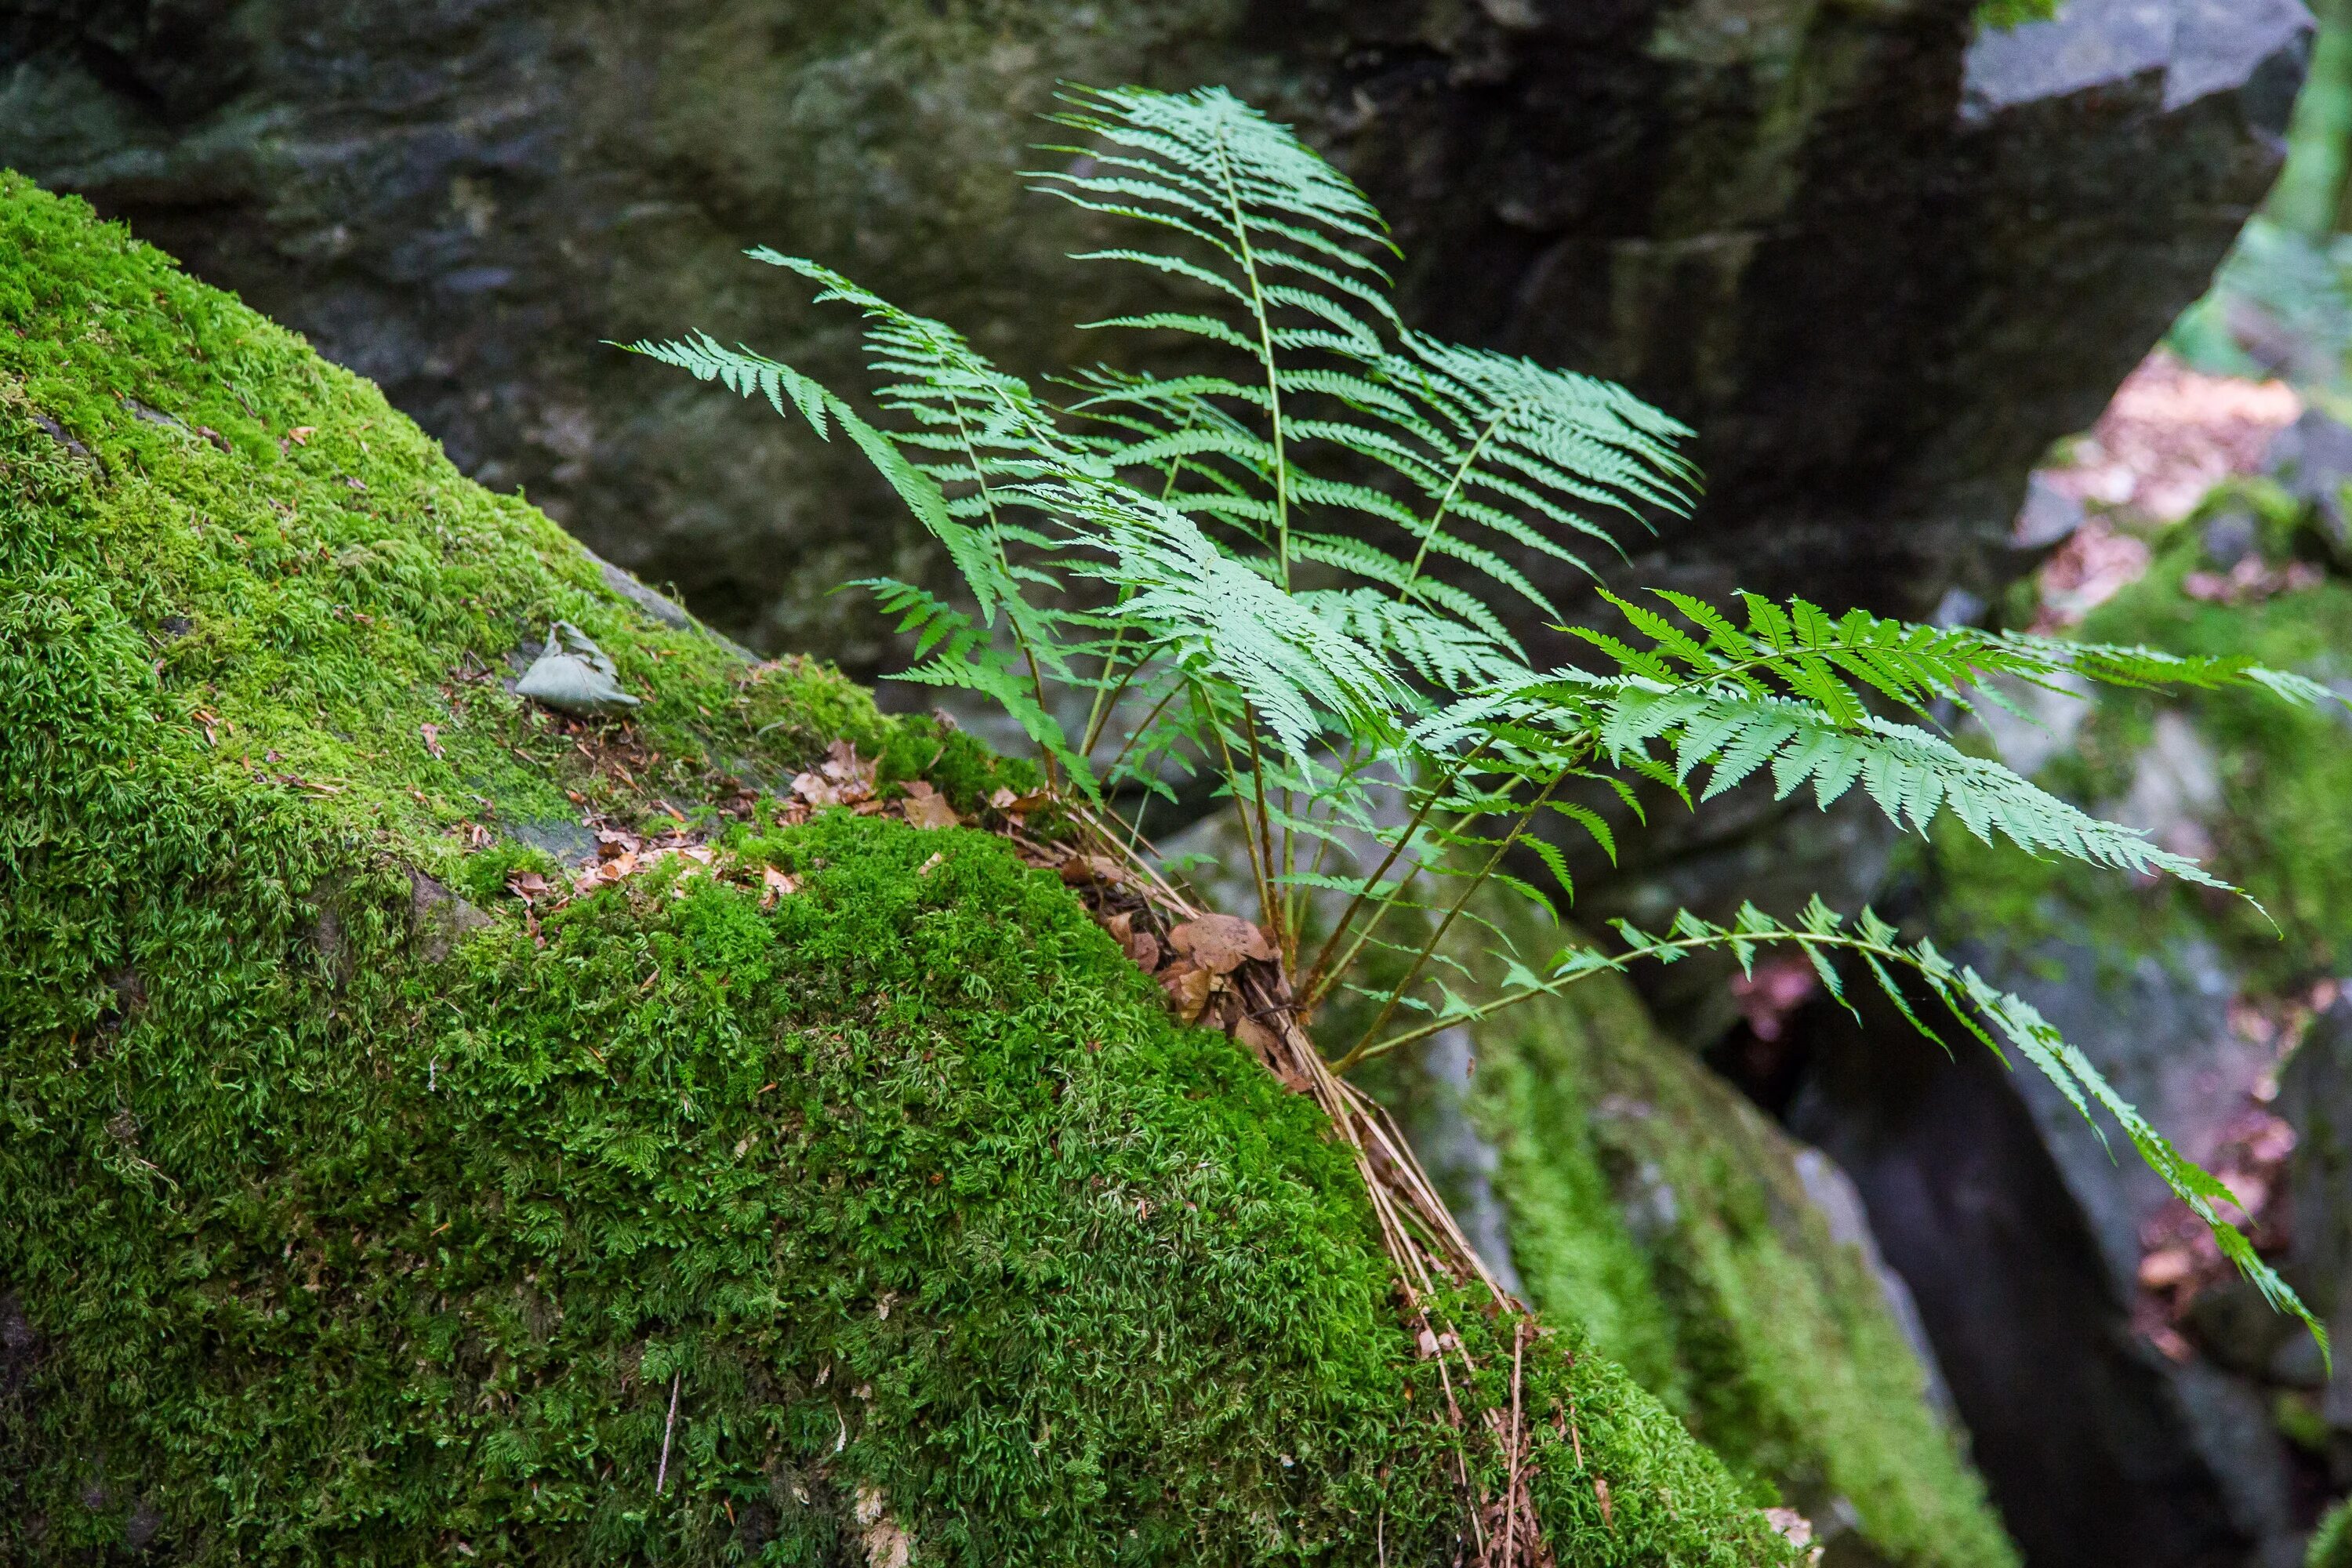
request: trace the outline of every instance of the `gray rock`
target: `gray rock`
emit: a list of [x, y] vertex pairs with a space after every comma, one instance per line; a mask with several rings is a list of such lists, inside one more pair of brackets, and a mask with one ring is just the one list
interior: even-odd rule
[[2311, 508], [2320, 533], [2339, 559], [2352, 560], [2352, 527], [2348, 527], [2342, 489], [2352, 477], [2352, 428], [2315, 407], [2307, 409], [2294, 424], [2274, 437], [2265, 460], [2272, 473], [2290, 493]]
[[2352, 1346], [2352, 998], [2344, 998], [2315, 1022], [2281, 1074], [2276, 1110], [2295, 1128], [2297, 1142], [2290, 1167], [2290, 1201], [2293, 1227], [2289, 1273], [2307, 1305], [2326, 1322], [2338, 1348], [2333, 1377], [2327, 1378], [2324, 1411], [2331, 1426], [2352, 1434], [2352, 1359], [2342, 1347]]
[[2048, 476], [2038, 472], [2030, 479], [2025, 501], [2014, 523], [2011, 544], [2021, 551], [2045, 552], [2066, 541], [2083, 525], [2086, 513], [2083, 500], [2058, 487]]
[[1466, 1238], [1498, 1282], [1516, 1295], [1525, 1290], [1511, 1253], [1508, 1215], [1494, 1184], [1501, 1155], [1478, 1128], [1471, 1114], [1469, 1089], [1475, 1068], [1474, 1044], [1467, 1029], [1456, 1027], [1432, 1036], [1413, 1063], [1423, 1082], [1412, 1100], [1409, 1129], [1414, 1149]]
[[[2126, 1325], [2137, 1216], [2151, 1199], [2130, 1154], [2113, 1161], [2074, 1111], [2039, 1103], [2027, 1072], [2008, 1072], [1979, 1048], [1938, 1051], [1875, 995], [1857, 995], [1864, 1026], [1825, 1004], [1791, 1021], [1812, 1062], [1788, 1119], [1791, 1131], [1823, 1149], [1854, 1180], [1886, 1260], [1908, 1284], [1993, 1499], [2029, 1563], [2080, 1568], [2210, 1568], [2259, 1562], [2265, 1543], [2285, 1539], [2286, 1520], [2254, 1517], [2280, 1471], [2275, 1435], [2248, 1438], [2244, 1401], [2184, 1386], [2177, 1368], [2134, 1338]], [[2193, 1087], [2194, 1072], [2175, 1079], [2168, 1053], [2210, 1021], [2201, 992], [2171, 996], [2149, 976], [2126, 976], [2120, 991], [2102, 991], [2084, 971], [2084, 1001], [2069, 1008], [2045, 981], [2033, 999], [2064, 1016], [2079, 1043], [2125, 1053], [2113, 1066], [2149, 1104], [2165, 1081]]]
[[2147, 73], [2163, 73], [2164, 106], [2168, 111], [2245, 84], [2271, 57], [2295, 47], [2313, 29], [2313, 19], [2299, 0], [2068, 0], [2052, 19], [1984, 36], [1970, 53], [1964, 101], [1970, 115], [1982, 118], [2006, 107], [2129, 81]]
[[2231, 508], [2210, 518], [2203, 526], [2200, 541], [2203, 560], [2214, 571], [2227, 572], [2257, 550], [2260, 543], [2260, 521], [2242, 508]]

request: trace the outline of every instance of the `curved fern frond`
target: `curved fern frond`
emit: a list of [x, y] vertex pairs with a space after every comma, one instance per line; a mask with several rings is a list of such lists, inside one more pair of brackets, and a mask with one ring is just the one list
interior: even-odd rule
[[2326, 1328], [2220, 1209], [2241, 1205], [2236, 1194], [2181, 1153], [2032, 1005], [1940, 952], [1931, 941], [1903, 942], [1896, 929], [1868, 909], [1849, 921], [1815, 898], [1796, 921], [1781, 921], [1748, 902], [1727, 926], [1682, 911], [1664, 932], [1651, 933], [1623, 921], [1611, 922], [1625, 945], [1622, 953], [1581, 946], [1562, 951], [1540, 975], [1514, 961], [1501, 994], [1385, 1038], [1362, 1051], [1364, 1060], [1391, 1052], [1448, 1026], [1476, 1022], [1536, 996], [1552, 994], [1598, 973], [1621, 973], [1643, 961], [1669, 965], [1700, 952], [1728, 951], [1748, 974], [1767, 948], [1794, 948], [1807, 958], [1831, 997], [1853, 1011], [1836, 960], [1857, 960], [1900, 1015], [1922, 1035], [1950, 1049], [1897, 981], [1898, 972], [1915, 979], [1962, 1030], [2007, 1063], [2006, 1046], [2039, 1070], [2105, 1142], [2095, 1107], [2118, 1125], [2146, 1163], [2210, 1231], [2220, 1249], [2274, 1309], [2300, 1319], [2326, 1357], [2331, 1352]]
[[1941, 627], [1880, 617], [1857, 608], [1835, 618], [1801, 597], [1781, 604], [1743, 594], [1744, 626], [1706, 603], [1685, 594], [1653, 590], [1685, 623], [1603, 590], [1602, 594], [1648, 645], [1637, 648], [1588, 626], [1561, 628], [1606, 652], [1623, 672], [1675, 688], [1728, 682], [1759, 695], [1773, 690], [1821, 707], [1849, 725], [1860, 724], [1874, 696], [1925, 715], [1939, 699], [1965, 706], [1999, 697], [1983, 689], [1986, 677], [1999, 675], [2058, 690], [2063, 676], [2147, 689], [2256, 688], [2301, 705], [2347, 701], [2319, 682], [2238, 658], [2183, 657], [2144, 647], [2081, 643], [1963, 626]]
[[1863, 712], [1848, 717], [1832, 714], [1816, 702], [1751, 693], [1734, 685], [1671, 690], [1628, 680], [1591, 705], [1601, 745], [1612, 759], [1645, 754], [1654, 740], [1671, 744], [1673, 776], [1683, 784], [1703, 764], [1709, 773], [1699, 799], [1712, 798], [1769, 766], [1778, 799], [1811, 784], [1824, 808], [1859, 784], [1890, 821], [1924, 832], [1941, 812], [1949, 811], [1979, 839], [1990, 843], [1997, 833], [2032, 853], [2052, 853], [2141, 875], [2163, 874], [2234, 892], [2192, 860], [2161, 849], [2136, 830], [2090, 816], [1990, 759], [1969, 755], [1933, 733]]

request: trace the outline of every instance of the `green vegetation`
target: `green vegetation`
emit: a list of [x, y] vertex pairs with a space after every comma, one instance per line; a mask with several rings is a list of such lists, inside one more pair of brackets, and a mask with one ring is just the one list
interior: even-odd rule
[[[892, 781], [929, 777], [965, 813], [1037, 775], [926, 721], [888, 720], [836, 675], [804, 664], [745, 665], [709, 635], [646, 616], [543, 517], [468, 483], [371, 387], [71, 202], [0, 180], [0, 1558], [66, 1563], [142, 1544], [184, 1563], [652, 1562], [911, 1562], [1451, 1561], [1462, 1525], [1439, 1363], [1416, 1357], [1353, 1176], [1306, 1107], [1223, 1037], [1182, 1027], [1061, 886], [990, 835], [832, 811], [799, 824], [745, 799], [849, 739]], [[1525, 1352], [1536, 1505], [1563, 1562], [1749, 1565], [1788, 1556], [1721, 1466], [1570, 1325]], [[498, 677], [558, 618], [585, 629], [645, 702], [628, 723], [562, 723], [509, 696]], [[548, 847], [586, 808], [619, 829], [698, 823], [709, 851], [535, 910], [506, 889], [569, 869]], [[1490, 1372], [1477, 1400], [1505, 1405], [1511, 1356], [1489, 1317], [1452, 1294], [1435, 1303]]]
[[1979, 26], [2005, 30], [2030, 22], [2047, 20], [2056, 14], [2061, 0], [1980, 0], [1975, 16]]
[[[2129, 795], [2164, 714], [2184, 716], [2215, 760], [2218, 795], [2198, 825], [2210, 837], [2213, 871], [2246, 889], [2261, 908], [2168, 882], [2147, 883], [2128, 896], [2062, 863], [1998, 856], [1959, 835], [1941, 835], [1932, 861], [1969, 925], [2025, 941], [2092, 930], [2103, 952], [2159, 954], [2190, 933], [2216, 941], [2254, 994], [2281, 994], [2352, 967], [2352, 799], [2343, 788], [2347, 716], [2342, 707], [2303, 708], [2126, 690], [2101, 694], [2067, 745], [2038, 774], [2039, 782], [2077, 802], [2115, 803]], [[2199, 657], [2246, 660], [2304, 673], [2352, 691], [2352, 587], [2332, 575], [2310, 587], [2231, 606], [2185, 594], [2182, 582], [2201, 566], [2198, 527], [2179, 527], [2162, 544], [2147, 574], [2095, 611], [2082, 629], [2084, 637], [2144, 642]], [[2288, 542], [2273, 519], [2268, 548], [2282, 556]], [[2238, 490], [2221, 491], [2210, 507], [2242, 505]]]
[[[1650, 510], [1679, 510], [1696, 477], [1673, 447], [1681, 427], [1614, 384], [1422, 336], [1396, 317], [1378, 258], [1394, 247], [1366, 196], [1310, 148], [1223, 90], [1076, 89], [1056, 122], [1091, 139], [1037, 187], [1171, 248], [1110, 247], [1078, 258], [1144, 266], [1186, 290], [1169, 308], [1096, 324], [1196, 339], [1205, 368], [1174, 379], [1093, 369], [1068, 377], [1059, 406], [994, 366], [951, 328], [902, 310], [814, 260], [752, 251], [865, 314], [885, 427], [793, 367], [698, 336], [635, 349], [853, 442], [949, 553], [971, 597], [970, 613], [905, 582], [866, 584], [919, 638], [911, 680], [980, 693], [1022, 724], [1051, 781], [1092, 810], [1097, 845], [1160, 879], [1142, 839], [1145, 808], [1182, 776], [1207, 773], [1241, 823], [1261, 927], [1286, 980], [1255, 1000], [1346, 1136], [1358, 1138], [1339, 1075], [1403, 1047], [1639, 961], [1795, 947], [1839, 995], [1838, 957], [1859, 964], [1924, 1032], [1898, 971], [1987, 1047], [2022, 1055], [2084, 1114], [2110, 1117], [2271, 1302], [2324, 1331], [2215, 1206], [2229, 1192], [2171, 1148], [2032, 1007], [1865, 911], [1848, 919], [1819, 903], [1786, 919], [1747, 906], [1727, 927], [1683, 914], [1662, 934], [1620, 926], [1618, 953], [1578, 943], [1519, 957], [1475, 1000], [1454, 993], [1441, 949], [1489, 881], [1555, 914], [1550, 894], [1504, 868], [1515, 851], [1570, 889], [1567, 865], [1536, 822], [1557, 811], [1614, 856], [1612, 829], [1557, 795], [1570, 779], [1598, 779], [1632, 804], [1640, 780], [1712, 795], [1769, 768], [1780, 796], [1810, 785], [1824, 808], [1856, 785], [1895, 823], [1924, 831], [1948, 815], [1984, 842], [2230, 890], [2196, 865], [1881, 710], [1932, 721], [1941, 703], [1972, 704], [1989, 678], [2201, 689], [2254, 687], [2308, 706], [2331, 700], [2322, 686], [2244, 661], [1920, 626], [1742, 595], [1741, 623], [1684, 594], [1658, 592], [1659, 609], [1607, 595], [1633, 639], [1568, 626], [1600, 668], [1537, 664], [1481, 592], [1500, 588], [1549, 621], [1560, 614], [1528, 572], [1590, 572], [1580, 555]], [[1370, 1022], [1326, 1061], [1303, 1030], [1397, 935], [1386, 921], [1425, 914], [1422, 937], [1375, 995]], [[1475, 1271], [1478, 1263], [1442, 1214], [1420, 1243], [1364, 1165], [1389, 1244], [1411, 1276], [1422, 1244]], [[1318, 898], [1347, 900], [1315, 944], [1304, 939]], [[1123, 820], [1112, 797], [1122, 788], [1143, 801]]]

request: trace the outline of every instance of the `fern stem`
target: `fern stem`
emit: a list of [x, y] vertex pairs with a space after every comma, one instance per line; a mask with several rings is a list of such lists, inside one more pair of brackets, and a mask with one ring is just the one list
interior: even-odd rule
[[1287, 467], [1285, 424], [1270, 319], [1237, 190], [1234, 184], [1231, 155], [1221, 139], [1219, 149], [1219, 177], [1225, 195], [1234, 232], [1249, 291], [1252, 310], [1259, 331], [1261, 360], [1266, 374], [1269, 424], [1275, 459], [1276, 553], [1280, 585], [1286, 593], [1290, 587], [1290, 565]]
[[[1087, 760], [1110, 718], [1112, 705], [1148, 662], [1148, 658], [1139, 658], [1107, 694], [1102, 683], [1108, 681], [1131, 627], [1122, 619], [1097, 679], [1097, 694], [1090, 710], [1078, 754]], [[1183, 465], [1181, 459], [1170, 463], [1160, 499], [1164, 505], [1172, 496]], [[1123, 607], [1135, 590], [1123, 584], [1117, 603]], [[1197, 419], [1189, 413], [1180, 434], [1189, 433]]]
[[1245, 701], [1243, 710], [1244, 731], [1248, 740], [1252, 784], [1257, 823], [1267, 876], [1261, 889], [1261, 912], [1273, 928], [1274, 943], [1283, 955], [1286, 968], [1295, 963], [1295, 945], [1289, 933], [1286, 910], [1275, 890], [1272, 830], [1267, 810], [1258, 731], [1253, 708]]
[[[1270, 906], [1272, 897], [1267, 868], [1260, 858], [1256, 837], [1249, 822], [1246, 807], [1241, 805], [1237, 790], [1239, 772], [1224, 733], [1224, 726], [1218, 720], [1213, 705], [1208, 705], [1208, 728], [1216, 742], [1227, 784], [1228, 794], [1234, 796], [1242, 813], [1245, 844], [1251, 864], [1254, 879], [1262, 912]], [[1195, 704], [1201, 703], [1196, 682], [1193, 687]]]
[[[1104, 769], [1103, 776], [1107, 779], [1114, 775], [1121, 763], [1176, 695], [1186, 688], [1181, 685], [1171, 688], [1130, 733], [1119, 751]], [[1089, 760], [1091, 755], [1082, 752]]]
[[[1010, 581], [1013, 573], [1004, 545], [996, 500], [966, 421], [961, 398], [948, 399], [955, 419], [959, 443], [970, 465], [988, 522], [990, 540], [995, 550], [999, 563]], [[1008, 612], [1007, 623], [1027, 667], [1038, 708], [1050, 721], [1052, 713], [1042, 672], [1028, 638], [1021, 627], [1018, 617]], [[1059, 769], [1051, 748], [1041, 740], [1037, 743], [1049, 790], [1058, 793]]]
[[1409, 990], [1444, 939], [1470, 899], [1498, 867], [1503, 857], [1564, 779], [1568, 771], [1563, 769], [1549, 779], [1541, 792], [1525, 807], [1513, 826], [1499, 838], [1492, 854], [1447, 910], [1435, 931], [1422, 947], [1402, 980], [1392, 990], [1381, 1011], [1348, 1055], [1331, 1068], [1335, 1074], [1346, 1072], [1363, 1058], [1363, 1053], [1392, 1016], [1405, 992]]
[[1776, 942], [1859, 952], [1918, 970], [1917, 959], [1900, 948], [1855, 937], [1791, 931], [1769, 933], [1717, 933], [1658, 942], [1639, 952], [1603, 959], [1601, 963], [1535, 986], [1503, 994], [1467, 1010], [1412, 1028], [1355, 1051], [1332, 1069], [1339, 1073], [1454, 1026], [1481, 1022], [1504, 1010], [1541, 996], [1555, 995], [1580, 981], [1603, 973], [1623, 973], [1634, 960], [1669, 951], [1685, 952], [1744, 942], [1760, 945]]
[[[1315, 960], [1299, 991], [1301, 1010], [1312, 1012], [1339, 973], [1343, 973], [1363, 943], [1360, 939], [1348, 950], [1347, 957], [1335, 965], [1330, 959], [1369, 896], [1365, 889], [1377, 885], [1397, 861], [1432, 812], [1454, 782], [1491, 743], [1490, 736], [1459, 760], [1430, 791], [1372, 874], [1353, 896]], [[1402, 883], [1396, 893], [1381, 901], [1383, 911], [1402, 893]]]
[[1490, 419], [1454, 474], [1429, 522], [1422, 531], [1419, 548], [1409, 566], [1398, 595], [1401, 600], [1408, 595], [1424, 562], [1432, 542], [1437, 533], [1446, 514], [1482, 451], [1502, 422], [1503, 413], [1498, 410]]

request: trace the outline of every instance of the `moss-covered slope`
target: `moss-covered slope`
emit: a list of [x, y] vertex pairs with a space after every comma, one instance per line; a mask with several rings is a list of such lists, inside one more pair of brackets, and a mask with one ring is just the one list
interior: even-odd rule
[[1943, 1568], [2000, 1568], [2017, 1560], [1954, 1431], [1929, 1405], [1923, 1369], [1855, 1237], [1839, 1235], [1787, 1139], [1748, 1102], [1657, 1031], [1625, 983], [1606, 975], [1557, 999], [1499, 1016], [1480, 1031], [1474, 1110], [1501, 1157], [1496, 1183], [1508, 1214], [1511, 1247], [1531, 1301], [1550, 1316], [1574, 1319], [1738, 1470], [1771, 1488], [1832, 1534], [1839, 1561]]
[[[986, 834], [833, 811], [788, 826], [769, 787], [846, 738], [893, 780], [927, 775], [970, 816], [1003, 770], [963, 737], [877, 715], [863, 694], [817, 668], [750, 664], [681, 618], [649, 616], [541, 516], [469, 484], [371, 387], [79, 207], [0, 177], [0, 1559], [88, 1562], [127, 1545], [177, 1562], [1452, 1562], [1459, 1527], [1444, 1393], [1406, 1334], [1349, 1173], [1310, 1112], [1221, 1037], [1172, 1026], [1152, 991], [1059, 886]], [[1539, 1340], [1523, 1391], [1538, 1436], [1537, 1498], [1562, 1562], [1747, 1564], [1786, 1556], [1721, 1466], [1571, 1327]], [[646, 701], [627, 725], [557, 723], [504, 689], [509, 653], [562, 617], [587, 630]], [[587, 814], [619, 828], [695, 822], [711, 848], [535, 914], [506, 884], [565, 872]], [[1464, 1335], [1491, 1351], [1491, 1326], [1465, 1307]]]

